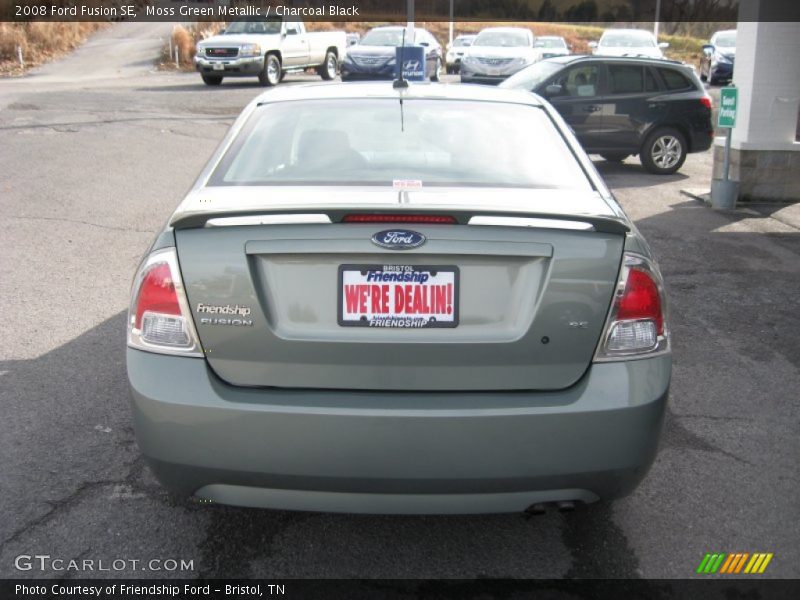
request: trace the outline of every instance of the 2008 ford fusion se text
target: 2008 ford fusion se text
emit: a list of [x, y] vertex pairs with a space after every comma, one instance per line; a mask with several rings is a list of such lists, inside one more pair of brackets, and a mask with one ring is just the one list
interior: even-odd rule
[[233, 505], [296, 510], [396, 514], [519, 512], [549, 505], [569, 506], [619, 498], [631, 492], [646, 474], [657, 452], [671, 376], [670, 335], [662, 277], [647, 243], [617, 203], [565, 122], [545, 100], [521, 90], [401, 82], [287, 86], [259, 95], [243, 111], [143, 259], [135, 276], [127, 325], [127, 365], [136, 434], [141, 451], [162, 484], [180, 496]]

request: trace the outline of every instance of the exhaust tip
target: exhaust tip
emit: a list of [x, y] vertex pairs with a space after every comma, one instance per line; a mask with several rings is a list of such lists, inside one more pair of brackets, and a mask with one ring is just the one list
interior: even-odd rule
[[532, 515], [541, 515], [546, 513], [546, 508], [545, 504], [541, 503], [537, 503], [528, 507], [525, 512]]
[[574, 512], [576, 507], [574, 502], [570, 501], [561, 501], [556, 504], [558, 509], [560, 513]]

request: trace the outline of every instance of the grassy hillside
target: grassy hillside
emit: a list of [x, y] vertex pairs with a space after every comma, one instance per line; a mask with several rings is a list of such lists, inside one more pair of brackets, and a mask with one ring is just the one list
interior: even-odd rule
[[[86, 22], [38, 22], [22, 23], [0, 22], [0, 76], [19, 75], [26, 69], [59, 57], [73, 50], [83, 43], [91, 33], [108, 25], [104, 23]], [[22, 51], [25, 69], [19, 63], [17, 51], [18, 46]]]

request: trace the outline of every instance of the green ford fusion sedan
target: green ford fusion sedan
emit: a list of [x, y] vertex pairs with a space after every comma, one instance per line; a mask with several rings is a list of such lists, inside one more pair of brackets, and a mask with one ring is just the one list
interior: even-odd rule
[[662, 278], [648, 246], [612, 196], [564, 121], [548, 104], [530, 93], [473, 86], [367, 84], [298, 85], [264, 93], [244, 110], [141, 262], [133, 283], [127, 335], [127, 366], [137, 441], [155, 475], [171, 492], [209, 502], [281, 509], [362, 513], [485, 513], [566, 508], [628, 494], [645, 475], [656, 454], [671, 376], [670, 342]]

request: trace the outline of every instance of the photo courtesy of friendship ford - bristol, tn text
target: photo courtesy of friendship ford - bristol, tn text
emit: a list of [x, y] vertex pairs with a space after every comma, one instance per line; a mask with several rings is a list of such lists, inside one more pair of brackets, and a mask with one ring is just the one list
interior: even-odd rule
[[797, 598], [800, 590], [800, 5], [782, 0], [347, 0], [12, 0], [0, 8], [0, 302], [4, 343], [0, 349], [0, 598], [412, 598], [533, 597], [572, 598]]

